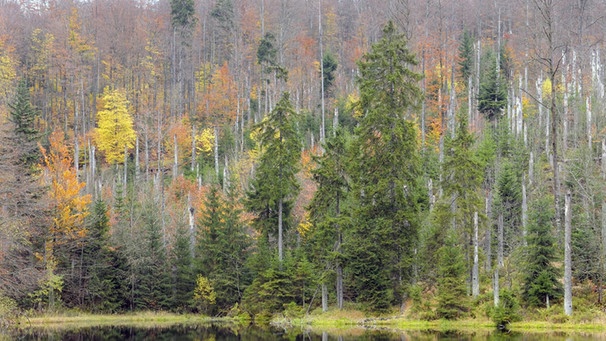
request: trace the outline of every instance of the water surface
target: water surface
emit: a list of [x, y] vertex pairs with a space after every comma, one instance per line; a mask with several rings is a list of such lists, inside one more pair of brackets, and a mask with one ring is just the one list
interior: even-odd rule
[[198, 340], [221, 341], [293, 340], [297, 341], [316, 340], [353, 341], [372, 340], [381, 341], [404, 340], [408, 341], [451, 340], [510, 340], [541, 341], [545, 340], [566, 341], [606, 340], [606, 334], [576, 333], [571, 334], [563, 333], [503, 333], [483, 331], [479, 332], [459, 331], [413, 331], [369, 330], [361, 328], [342, 329], [329, 331], [315, 330], [303, 330], [299, 329], [286, 331], [279, 328], [262, 328], [254, 326], [238, 327], [231, 325], [212, 324], [208, 325], [178, 325], [167, 327], [152, 327], [148, 328], [116, 326], [90, 327], [66, 330], [58, 328], [34, 328], [2, 334], [8, 339], [25, 340], [154, 340]]

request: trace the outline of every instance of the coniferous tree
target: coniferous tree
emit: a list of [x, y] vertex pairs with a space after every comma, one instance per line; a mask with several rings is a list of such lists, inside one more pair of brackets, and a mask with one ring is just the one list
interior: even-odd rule
[[496, 60], [493, 52], [489, 51], [482, 59], [482, 73], [478, 98], [478, 110], [485, 115], [488, 120], [495, 123], [502, 111], [505, 107], [507, 103], [506, 79], [500, 75], [500, 68], [496, 64]]
[[171, 308], [178, 311], [188, 311], [192, 305], [193, 293], [195, 285], [195, 281], [190, 233], [189, 229], [185, 226], [178, 226], [175, 243], [172, 250], [172, 268], [173, 272], [172, 281], [172, 292], [173, 296], [171, 304]]
[[19, 160], [24, 167], [26, 174], [31, 174], [30, 168], [36, 164], [40, 157], [40, 153], [37, 144], [40, 137], [40, 133], [36, 127], [36, 120], [40, 113], [32, 106], [30, 98], [30, 92], [26, 79], [21, 79], [18, 84], [14, 100], [8, 104], [9, 110], [9, 120], [14, 124], [15, 143], [20, 146], [20, 152], [21, 156]]
[[465, 30], [462, 35], [460, 44], [458, 49], [459, 53], [459, 71], [464, 82], [467, 84], [467, 80], [471, 77], [473, 70], [474, 50], [472, 33], [467, 30]]
[[332, 89], [335, 78], [335, 74], [338, 66], [338, 62], [332, 53], [328, 52], [324, 54], [322, 62], [323, 64], [323, 71], [324, 93], [325, 97], [329, 97], [332, 92]]
[[528, 252], [527, 261], [524, 272], [523, 296], [525, 303], [531, 306], [544, 307], [548, 305], [550, 300], [558, 299], [562, 297], [562, 285], [559, 280], [560, 274], [554, 263], [557, 259], [555, 241], [552, 230], [552, 221], [554, 213], [552, 207], [547, 199], [539, 199], [535, 204], [529, 216], [528, 247]]
[[360, 108], [364, 115], [360, 122], [352, 148], [352, 190], [356, 207], [353, 213], [352, 232], [347, 243], [348, 264], [357, 300], [368, 303], [373, 310], [386, 310], [398, 297], [407, 280], [411, 278], [413, 253], [418, 231], [418, 216], [423, 195], [419, 179], [421, 174], [417, 144], [417, 130], [413, 122], [406, 120], [407, 111], [415, 109], [421, 98], [421, 92], [417, 84], [421, 76], [409, 69], [417, 63], [414, 57], [408, 50], [405, 37], [397, 32], [391, 21], [383, 30], [383, 36], [359, 62], [360, 75], [357, 81], [360, 88]]
[[205, 204], [206, 210], [200, 221], [200, 229], [198, 233], [198, 272], [210, 280], [217, 296], [216, 305], [218, 309], [225, 311], [241, 300], [244, 291], [249, 282], [245, 267], [250, 245], [250, 240], [240, 219], [241, 210], [238, 206], [238, 200], [235, 193], [235, 189], [231, 188], [228, 192], [227, 196], [224, 200], [217, 186], [212, 186], [207, 195]]
[[261, 132], [260, 137], [261, 153], [254, 178], [251, 184], [251, 188], [248, 193], [247, 208], [256, 215], [253, 226], [266, 238], [277, 238], [278, 260], [283, 261], [284, 234], [289, 226], [289, 219], [293, 201], [299, 193], [300, 186], [295, 176], [299, 169], [299, 162], [301, 150], [301, 145], [298, 134], [294, 126], [295, 112], [290, 102], [288, 93], [285, 93], [274, 109], [259, 126]]
[[128, 286], [128, 263], [120, 248], [112, 247], [109, 241], [109, 218], [106, 203], [102, 200], [98, 200], [93, 203], [92, 213], [88, 218], [88, 234], [83, 246], [82, 265], [82, 278], [81, 289], [84, 296], [80, 304], [93, 312], [117, 312], [126, 309]]
[[438, 251], [439, 258], [438, 269], [438, 305], [436, 311], [438, 317], [448, 319], [456, 319], [462, 317], [469, 309], [469, 299], [467, 293], [466, 282], [465, 278], [466, 272], [466, 267], [461, 249], [458, 245], [457, 238], [451, 236]]
[[336, 275], [337, 304], [340, 309], [343, 305], [343, 259], [342, 248], [344, 229], [348, 221], [347, 215], [343, 213], [348, 196], [349, 184], [347, 170], [347, 139], [346, 132], [342, 129], [338, 129], [333, 137], [326, 141], [324, 154], [316, 158], [318, 165], [313, 172], [313, 179], [319, 185], [309, 206], [311, 219], [315, 227], [311, 240], [314, 249], [313, 253], [322, 270], [329, 268], [334, 268]]
[[144, 309], [158, 310], [168, 308], [170, 303], [170, 278], [169, 274], [165, 247], [163, 243], [160, 218], [153, 205], [149, 202], [144, 204], [143, 211], [143, 228], [144, 236], [142, 241], [143, 245], [138, 259], [135, 259], [132, 265], [135, 269], [132, 297], [135, 309], [139, 310]]

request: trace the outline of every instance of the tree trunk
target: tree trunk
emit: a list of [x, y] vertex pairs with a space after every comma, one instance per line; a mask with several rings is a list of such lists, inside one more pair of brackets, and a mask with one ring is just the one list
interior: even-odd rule
[[526, 176], [524, 175], [522, 182], [522, 225], [523, 245], [526, 246], [527, 244], [527, 232], [528, 210], [527, 197], [526, 180]]
[[219, 165], [218, 144], [218, 127], [216, 126], [214, 126], [214, 158], [215, 168], [216, 178], [218, 181], [219, 177]]
[[565, 250], [564, 263], [564, 312], [567, 316], [571, 316], [573, 311], [572, 302], [572, 264], [571, 255], [572, 251], [571, 246], [571, 222], [572, 218], [571, 207], [571, 192], [568, 190], [565, 197], [565, 235], [564, 246]]
[[493, 294], [494, 306], [497, 307], [499, 306], [500, 297], [499, 296], [499, 270], [500, 266], [496, 266], [494, 271], [493, 284]]
[[280, 198], [278, 204], [279, 208], [278, 217], [278, 256], [280, 263], [283, 261], [283, 200], [284, 199]]
[[323, 282], [321, 286], [322, 294], [322, 310], [323, 312], [327, 312], [328, 310], [328, 292], [327, 285], [324, 283]]
[[499, 213], [498, 220], [498, 237], [497, 235], [498, 240], [497, 261], [497, 267], [500, 268], [504, 266], [504, 222], [503, 213]]
[[173, 137], [174, 147], [174, 151], [173, 170], [173, 179], [176, 179], [178, 175], [178, 147], [176, 133]]
[[473, 258], [472, 279], [472, 296], [475, 298], [479, 296], [479, 244], [478, 237], [479, 233], [478, 222], [478, 213], [477, 210], [474, 214], [474, 234], [473, 238], [474, 252]]
[[343, 309], [343, 270], [342, 266], [339, 262], [336, 267], [336, 285], [337, 301], [337, 305], [339, 309]]

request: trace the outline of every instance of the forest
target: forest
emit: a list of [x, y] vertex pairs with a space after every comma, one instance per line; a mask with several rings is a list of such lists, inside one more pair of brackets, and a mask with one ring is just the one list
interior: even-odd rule
[[566, 316], [602, 310], [606, 267], [606, 131], [604, 49], [606, 2], [595, 0], [420, 0], [0, 0], [0, 315], [11, 310], [46, 312], [69, 310], [103, 313], [142, 311], [194, 312], [214, 316], [270, 316], [281, 311], [296, 314], [317, 310], [354, 308], [377, 314], [404, 312], [421, 319], [457, 319], [471, 316], [483, 305], [488, 313], [514, 319], [518, 308], [542, 309]]

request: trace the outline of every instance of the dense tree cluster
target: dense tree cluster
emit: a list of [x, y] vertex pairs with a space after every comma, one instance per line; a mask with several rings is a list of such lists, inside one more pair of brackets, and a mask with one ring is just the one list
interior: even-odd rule
[[14, 301], [21, 309], [55, 310], [72, 308], [96, 312], [122, 312], [132, 310], [168, 310], [219, 315], [246, 313], [261, 316], [284, 310], [294, 314], [348, 304], [381, 314], [415, 301], [425, 317], [456, 319], [484, 304], [500, 324], [517, 318], [516, 307], [545, 307], [563, 303], [566, 314], [573, 314], [572, 287], [576, 285], [588, 304], [601, 304], [606, 270], [606, 162], [606, 121], [604, 117], [603, 2], [530, 0], [516, 8], [506, 1], [336, 1], [216, 0], [22, 1], [0, 0], [0, 302]]

